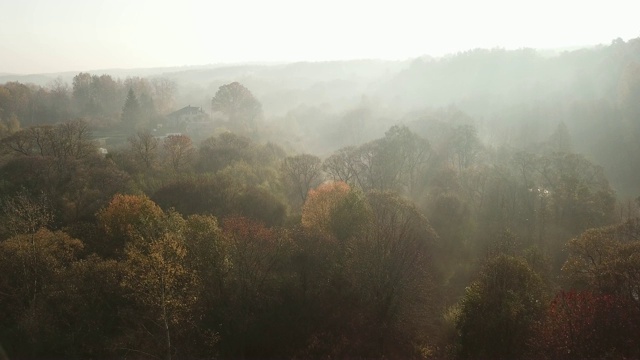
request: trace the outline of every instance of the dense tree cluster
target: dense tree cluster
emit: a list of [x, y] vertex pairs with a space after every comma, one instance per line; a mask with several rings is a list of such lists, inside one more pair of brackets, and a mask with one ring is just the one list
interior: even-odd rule
[[[59, 82], [46, 89], [14, 83], [0, 85], [0, 357], [19, 358], [365, 358], [536, 359], [633, 358], [640, 356], [640, 220], [637, 201], [618, 199], [605, 170], [590, 156], [577, 153], [571, 127], [559, 120], [537, 147], [489, 143], [476, 119], [454, 108], [407, 114], [372, 138], [359, 137], [358, 128], [378, 117], [366, 102], [344, 114], [341, 132], [357, 142], [331, 141], [336, 150], [312, 154], [276, 144], [259, 102], [246, 87], [236, 82], [219, 87], [211, 107], [225, 118], [201, 143], [184, 133], [156, 134], [149, 126], [155, 115], [171, 109], [172, 85], [166, 81], [131, 78], [123, 81], [82, 73], [74, 78], [72, 89]], [[636, 125], [634, 69], [629, 69], [619, 92], [627, 130]], [[122, 145], [101, 153], [94, 131], [127, 130]], [[479, 54], [466, 54], [455, 60], [465, 63]], [[425, 70], [418, 63], [409, 72]]]
[[106, 74], [98, 76], [87, 73], [80, 73], [73, 78], [71, 86], [58, 78], [45, 87], [11, 82], [0, 85], [0, 134], [12, 133], [18, 130], [20, 126], [25, 127], [36, 125], [54, 124], [74, 119], [83, 119], [98, 129], [114, 129], [128, 133], [136, 129], [140, 130], [149, 129], [162, 121], [163, 116], [174, 110], [177, 85], [167, 78], [157, 78], [149, 79], [137, 77], [130, 77], [123, 80], [114, 78]]

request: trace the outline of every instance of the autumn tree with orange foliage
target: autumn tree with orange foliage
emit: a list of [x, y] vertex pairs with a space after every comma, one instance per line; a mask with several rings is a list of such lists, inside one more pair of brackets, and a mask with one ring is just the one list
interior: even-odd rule
[[156, 237], [159, 233], [163, 223], [164, 214], [161, 208], [157, 205], [145, 195], [130, 195], [116, 194], [107, 207], [99, 212], [97, 216], [100, 227], [106, 234], [109, 240], [113, 241], [113, 245], [111, 248], [114, 253], [123, 253], [125, 242], [139, 239], [148, 239]]
[[189, 229], [191, 223], [182, 218], [180, 214], [174, 211], [163, 212], [158, 205], [145, 196], [131, 195], [116, 195], [108, 206], [97, 215], [103, 229], [111, 239], [119, 241], [124, 258], [123, 264], [123, 278], [120, 285], [128, 291], [128, 297], [139, 310], [135, 312], [128, 326], [132, 330], [120, 345], [122, 349], [138, 353], [153, 354], [169, 359], [176, 354], [189, 354], [187, 345], [188, 339], [194, 335], [198, 335], [195, 306], [201, 293], [199, 269], [194, 254], [189, 254], [186, 235], [201, 238], [205, 236], [216, 236], [217, 224]]
[[303, 206], [301, 223], [305, 228], [319, 233], [336, 235], [335, 223], [337, 219], [335, 218], [340, 207], [344, 205], [351, 192], [351, 187], [344, 182], [327, 182], [309, 191], [308, 196]]
[[364, 195], [343, 182], [324, 183], [316, 189], [311, 190], [302, 210], [302, 226], [309, 230], [325, 236], [332, 236], [343, 243], [348, 239], [363, 235], [371, 221], [372, 214]]

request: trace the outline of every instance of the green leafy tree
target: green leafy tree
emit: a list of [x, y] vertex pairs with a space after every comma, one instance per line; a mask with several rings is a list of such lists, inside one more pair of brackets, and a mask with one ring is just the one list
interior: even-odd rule
[[230, 204], [230, 214], [236, 214], [262, 222], [268, 226], [282, 226], [284, 222], [286, 213], [286, 208], [283, 202], [281, 201], [269, 191], [259, 187], [250, 186], [241, 190], [235, 197], [235, 201]]
[[[335, 187], [323, 186], [311, 192], [303, 213], [305, 236], [300, 237], [301, 248], [300, 259], [296, 262], [304, 295], [319, 294], [318, 304], [308, 299], [305, 306], [322, 314], [319, 319], [306, 315], [312, 321], [310, 341], [304, 356], [331, 354], [330, 357], [405, 358], [420, 357], [420, 351], [431, 347], [436, 333], [435, 325], [439, 306], [439, 276], [432, 263], [437, 237], [426, 219], [412, 204], [391, 193], [373, 192], [362, 198], [355, 193], [345, 193], [343, 184]], [[328, 227], [334, 231], [305, 230], [319, 225]], [[319, 283], [310, 282], [316, 278], [320, 278]], [[309, 273], [308, 266], [314, 266]], [[316, 267], [320, 273], [313, 272]]]
[[207, 138], [199, 147], [199, 156], [197, 164], [197, 169], [201, 172], [216, 172], [223, 169], [228, 166], [237, 161], [244, 161], [250, 164], [255, 163], [255, 153], [252, 151], [255, 146], [249, 138], [229, 132], [226, 132], [215, 137]]
[[563, 271], [567, 276], [572, 286], [598, 292], [622, 297], [639, 304], [638, 295], [640, 291], [640, 240], [640, 220], [636, 218], [617, 225], [592, 229], [587, 230], [579, 236], [569, 241], [567, 245], [569, 256], [563, 267]]
[[133, 89], [130, 87], [122, 110], [121, 120], [123, 125], [127, 128], [132, 129], [137, 128], [142, 119], [142, 112], [140, 102]]
[[3, 275], [0, 281], [0, 319], [4, 325], [0, 329], [0, 343], [13, 345], [8, 349], [9, 354], [16, 353], [18, 357], [39, 357], [47, 355], [52, 348], [52, 340], [56, 338], [56, 328], [51, 324], [59, 315], [52, 311], [52, 306], [63, 304], [52, 304], [52, 298], [59, 292], [64, 290], [63, 284], [66, 271], [77, 258], [84, 245], [80, 240], [72, 238], [64, 232], [53, 232], [43, 228], [34, 233], [17, 235], [0, 242], [0, 271]]
[[[440, 281], [432, 260], [438, 238], [425, 217], [412, 204], [396, 195], [386, 192], [373, 192], [367, 195], [367, 202], [372, 214], [370, 227], [357, 245], [362, 255], [356, 255], [354, 259], [360, 276], [359, 280], [364, 286], [364, 305], [371, 313], [373, 322], [371, 326], [372, 356], [412, 356], [409, 343], [422, 347], [427, 346], [435, 333], [432, 327], [438, 306], [438, 288]], [[395, 344], [404, 346], [397, 348]]]
[[588, 228], [602, 226], [611, 223], [615, 201], [612, 190], [602, 168], [593, 164], [582, 155], [562, 153], [555, 153], [550, 156], [541, 158], [537, 169], [541, 175], [544, 188], [549, 190], [553, 208], [553, 218], [567, 228], [575, 235]]
[[115, 357], [121, 352], [117, 340], [123, 333], [128, 321], [127, 316], [132, 310], [131, 302], [126, 298], [127, 290], [121, 287], [122, 275], [122, 264], [112, 260], [104, 260], [94, 255], [73, 261], [57, 274], [55, 286], [49, 293], [41, 310], [45, 319], [38, 324], [42, 336], [38, 340], [42, 350], [41, 357], [77, 359], [108, 356]]
[[2, 109], [3, 116], [6, 120], [14, 116], [22, 125], [33, 125], [39, 122], [34, 118], [34, 110], [36, 106], [35, 96], [35, 92], [33, 88], [24, 84], [17, 82], [8, 82], [1, 86], [4, 91], [0, 91], [0, 109]]
[[501, 254], [488, 261], [477, 280], [468, 287], [466, 294], [460, 303], [460, 312], [457, 320], [458, 342], [458, 355], [462, 358], [471, 358], [514, 359], [522, 356], [527, 352], [529, 340], [533, 334], [535, 323], [542, 318], [545, 304], [545, 289], [542, 279], [529, 266], [524, 259]]
[[24, 189], [29, 194], [43, 194], [48, 198], [58, 226], [64, 226], [79, 221], [92, 221], [95, 213], [110, 200], [114, 194], [126, 188], [128, 178], [127, 174], [118, 169], [110, 159], [100, 156], [97, 152], [86, 123], [79, 121], [75, 121], [54, 126], [42, 126], [27, 128], [4, 140], [3, 145], [10, 150], [10, 155], [5, 163], [0, 166], [3, 176], [3, 192], [10, 196]]
[[241, 133], [251, 133], [255, 130], [256, 122], [262, 117], [262, 107], [260, 103], [247, 88], [237, 82], [234, 82], [220, 87], [212, 99], [211, 105], [214, 112], [218, 111], [225, 115], [228, 119], [229, 125], [232, 129]]
[[173, 182], [162, 187], [153, 194], [153, 200], [164, 209], [168, 209], [173, 208], [180, 213], [186, 216], [196, 214], [221, 216], [225, 215], [228, 204], [228, 200], [225, 189], [226, 185], [219, 182], [216, 177], [211, 179], [187, 179]]
[[423, 139], [404, 126], [393, 126], [385, 133], [385, 137], [381, 141], [381, 146], [376, 157], [379, 168], [380, 189], [395, 189], [405, 193], [413, 195], [417, 193], [427, 169], [432, 155], [430, 144], [427, 140]]
[[11, 115], [4, 118], [0, 115], [0, 139], [7, 137], [11, 135], [20, 130], [20, 122], [15, 114], [11, 114]]

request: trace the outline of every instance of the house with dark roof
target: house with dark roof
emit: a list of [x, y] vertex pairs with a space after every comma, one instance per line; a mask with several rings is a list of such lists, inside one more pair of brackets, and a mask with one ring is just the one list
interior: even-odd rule
[[167, 115], [167, 125], [173, 128], [181, 129], [185, 129], [190, 125], [196, 124], [200, 124], [210, 122], [210, 118], [208, 114], [203, 111], [201, 107], [196, 107], [188, 105]]

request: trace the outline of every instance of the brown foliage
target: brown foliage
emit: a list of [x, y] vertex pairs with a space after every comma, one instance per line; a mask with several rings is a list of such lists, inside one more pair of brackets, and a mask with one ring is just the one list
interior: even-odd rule
[[147, 197], [143, 195], [130, 195], [116, 194], [107, 207], [98, 213], [98, 220], [102, 228], [106, 233], [115, 243], [115, 247], [121, 250], [125, 242], [139, 239], [148, 241], [154, 238], [162, 231], [164, 216], [162, 209]]
[[637, 358], [640, 354], [637, 340], [640, 336], [640, 308], [628, 300], [619, 296], [598, 294], [588, 291], [559, 292], [548, 306], [546, 316], [539, 326], [532, 342], [536, 349], [536, 358], [557, 359], [616, 358]]

